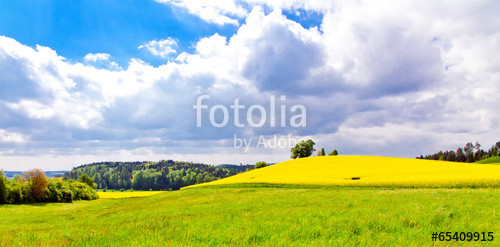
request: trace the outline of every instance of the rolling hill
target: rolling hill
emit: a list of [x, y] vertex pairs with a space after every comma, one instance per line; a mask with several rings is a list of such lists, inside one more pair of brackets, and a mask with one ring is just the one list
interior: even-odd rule
[[476, 162], [474, 163], [481, 164], [500, 164], [500, 158], [499, 156], [496, 156], [492, 157]]
[[255, 170], [207, 183], [190, 186], [186, 188], [211, 185], [244, 184], [276, 184], [346, 186], [378, 186], [401, 187], [500, 187], [500, 166], [485, 164], [471, 164], [441, 161], [400, 158], [365, 156], [323, 156], [321, 157], [312, 157], [286, 161], [272, 166]]

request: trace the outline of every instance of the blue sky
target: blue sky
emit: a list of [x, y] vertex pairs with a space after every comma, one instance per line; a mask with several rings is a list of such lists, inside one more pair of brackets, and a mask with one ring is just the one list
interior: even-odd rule
[[[318, 148], [337, 149], [342, 154], [411, 157], [444, 149], [454, 149], [470, 141], [478, 141], [486, 147], [495, 143], [500, 135], [500, 113], [498, 109], [500, 88], [500, 23], [497, 17], [500, 6], [494, 0], [478, 3], [437, 1], [416, 3], [409, 1], [301, 1], [225, 0], [217, 1], [177, 0], [134, 1], [2, 1], [0, 8], [0, 169], [13, 170], [40, 168], [47, 170], [67, 169], [84, 163], [111, 160], [149, 160], [172, 159], [217, 164], [226, 163], [245, 164], [263, 160], [274, 163], [289, 159], [289, 148], [257, 145], [261, 137], [270, 145], [275, 137], [289, 144], [296, 140], [314, 138]], [[198, 128], [196, 106], [199, 95], [207, 95], [199, 112], [203, 125]], [[216, 123], [224, 122], [223, 106], [227, 109], [227, 124], [219, 128], [210, 123], [211, 109], [215, 107], [213, 119]], [[290, 122], [301, 111], [307, 119], [304, 126], [295, 126]], [[234, 105], [236, 101], [244, 107], [235, 119]], [[235, 148], [235, 143], [244, 140], [250, 143], [249, 147]], [[274, 110], [277, 125], [270, 124]], [[282, 106], [287, 116], [280, 115]], [[262, 121], [262, 126], [251, 125]]]
[[192, 45], [202, 38], [217, 33], [230, 37], [238, 28], [232, 25], [219, 25], [205, 22], [183, 11], [175, 10], [171, 6], [152, 1], [100, 1], [96, 0], [84, 1], [24, 1], [3, 1], [0, 11], [0, 33], [5, 36], [13, 38], [22, 43], [33, 47], [38, 44], [52, 48], [60, 55], [72, 61], [79, 62], [87, 53], [109, 53], [121, 66], [126, 66], [131, 57], [139, 58], [157, 66], [165, 61], [136, 48], [148, 41], [174, 37], [179, 40], [179, 49], [185, 51], [192, 51]]

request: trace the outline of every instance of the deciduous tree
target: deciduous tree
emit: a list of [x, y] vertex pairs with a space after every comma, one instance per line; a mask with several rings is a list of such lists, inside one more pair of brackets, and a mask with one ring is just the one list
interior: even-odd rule
[[310, 139], [306, 141], [302, 141], [294, 146], [291, 150], [292, 155], [291, 156], [292, 159], [307, 157], [311, 156], [315, 150], [314, 147], [315, 143]]
[[96, 187], [94, 183], [94, 179], [90, 177], [86, 174], [82, 174], [79, 178], [78, 181], [84, 183], [88, 185], [92, 188], [95, 188]]
[[40, 169], [32, 169], [23, 173], [23, 177], [26, 182], [27, 180], [30, 190], [31, 194], [34, 199], [39, 201], [40, 200], [44, 197], [47, 189], [48, 181], [47, 177], [44, 172]]

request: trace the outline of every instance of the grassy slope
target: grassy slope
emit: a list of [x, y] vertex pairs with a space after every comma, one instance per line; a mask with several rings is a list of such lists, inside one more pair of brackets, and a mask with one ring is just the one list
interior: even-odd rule
[[[419, 187], [500, 187], [500, 166], [485, 164], [469, 164], [452, 162], [399, 158], [364, 156], [325, 156], [323, 157], [313, 157], [287, 161], [271, 166], [255, 170], [212, 182], [190, 186], [195, 187], [210, 185], [249, 183], [291, 184], [314, 185], [359, 186]], [[360, 180], [351, 180], [357, 176]]]
[[491, 157], [474, 163], [483, 164], [500, 164], [500, 157], [498, 156], [494, 156], [496, 157]]
[[[60, 203], [28, 205], [0, 205], [0, 246], [27, 244], [32, 246], [57, 245], [114, 246], [208, 246], [221, 245], [244, 246], [250, 245], [259, 246], [356, 246], [360, 245], [389, 246], [427, 246], [433, 244], [430, 234], [434, 231], [494, 231], [496, 244], [500, 238], [499, 214], [500, 210], [500, 189], [398, 189], [348, 188], [315, 189], [287, 188], [235, 188], [203, 187], [159, 194], [148, 197], [110, 200], [82, 201], [71, 204]], [[474, 242], [479, 245], [492, 244], [487, 242]]]

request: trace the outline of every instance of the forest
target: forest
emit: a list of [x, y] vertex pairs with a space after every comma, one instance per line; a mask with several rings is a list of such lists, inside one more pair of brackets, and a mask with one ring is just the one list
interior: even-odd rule
[[170, 160], [164, 160], [157, 162], [104, 162], [88, 164], [77, 167], [64, 175], [63, 180], [72, 179], [78, 179], [82, 174], [86, 174], [94, 179], [97, 189], [123, 189], [127, 190], [131, 189], [138, 190], [177, 190], [185, 186], [212, 181], [218, 179], [234, 175], [242, 171], [234, 169], [221, 168], [210, 165], [187, 162], [182, 162]]
[[481, 145], [477, 141], [474, 145], [472, 142], [468, 142], [463, 148], [459, 147], [456, 151], [451, 150], [445, 151], [440, 151], [437, 153], [426, 155], [421, 155], [416, 159], [422, 159], [437, 160], [458, 162], [462, 162], [471, 163], [480, 161], [495, 156], [499, 156], [500, 145], [500, 141], [494, 145], [487, 151], [481, 149]]

